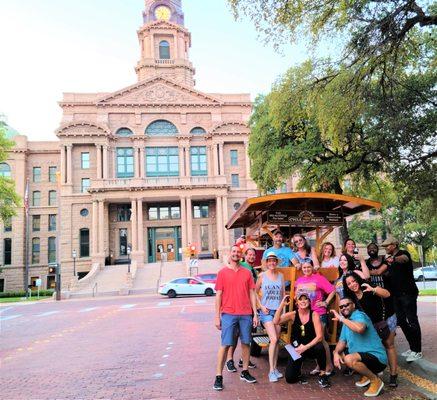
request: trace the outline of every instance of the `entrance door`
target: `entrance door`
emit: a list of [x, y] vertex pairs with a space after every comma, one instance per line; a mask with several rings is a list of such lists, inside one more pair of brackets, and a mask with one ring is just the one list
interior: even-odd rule
[[175, 242], [174, 238], [169, 238], [171, 239], [157, 239], [156, 242], [156, 252], [158, 261], [161, 257], [161, 254], [165, 252], [166, 254], [167, 252], [167, 261], [175, 261]]
[[161, 228], [148, 228], [149, 252], [148, 258], [149, 262], [158, 262], [161, 260], [161, 256], [164, 252], [167, 261], [180, 261], [182, 252], [181, 247], [181, 239], [180, 235], [181, 229], [180, 227], [165, 227]]

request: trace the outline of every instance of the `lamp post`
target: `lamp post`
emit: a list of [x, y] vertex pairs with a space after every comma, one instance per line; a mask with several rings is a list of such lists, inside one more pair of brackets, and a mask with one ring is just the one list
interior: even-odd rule
[[131, 246], [129, 243], [127, 246], [128, 265], [128, 273], [130, 273], [130, 269], [131, 261], [130, 257], [131, 253]]
[[73, 264], [73, 274], [75, 278], [76, 276], [76, 261], [77, 253], [75, 249], [74, 248], [72, 252]]

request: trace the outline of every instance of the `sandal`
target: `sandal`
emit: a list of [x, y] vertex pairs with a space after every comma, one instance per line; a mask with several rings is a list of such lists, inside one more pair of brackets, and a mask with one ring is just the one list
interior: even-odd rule
[[320, 373], [320, 369], [316, 368], [310, 372], [311, 377], [312, 376], [319, 375]]

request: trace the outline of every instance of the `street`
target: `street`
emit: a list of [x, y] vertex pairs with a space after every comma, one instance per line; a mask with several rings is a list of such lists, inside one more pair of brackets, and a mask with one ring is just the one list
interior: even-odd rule
[[[238, 375], [224, 371], [225, 391], [217, 393], [212, 390], [219, 334], [213, 325], [214, 298], [196, 297], [169, 299], [155, 295], [144, 296], [64, 301], [58, 303], [50, 301], [24, 305], [10, 305], [0, 308], [1, 334], [1, 398], [6, 400], [37, 399], [192, 399], [287, 399], [292, 395], [301, 398], [338, 398], [361, 399], [363, 390], [356, 388], [353, 383], [357, 377], [344, 377], [338, 372], [332, 379], [332, 388], [321, 390], [314, 379], [307, 385], [288, 385], [283, 381], [273, 384], [267, 382], [267, 358], [263, 356], [254, 360], [259, 367], [252, 372], [259, 382], [253, 386], [241, 381]], [[418, 398], [417, 389], [407, 380], [401, 377], [399, 386], [396, 390], [386, 389], [382, 397], [386, 399], [401, 396], [412, 395]], [[312, 369], [314, 363], [306, 362], [304, 369]]]

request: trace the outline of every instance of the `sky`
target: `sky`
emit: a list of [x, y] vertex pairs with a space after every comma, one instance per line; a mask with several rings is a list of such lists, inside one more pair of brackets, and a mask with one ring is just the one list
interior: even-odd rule
[[[5, 114], [7, 123], [31, 140], [52, 140], [56, 138], [54, 132], [61, 121], [61, 110], [58, 104], [64, 92], [113, 92], [135, 83], [137, 79], [134, 68], [141, 55], [136, 32], [143, 22], [144, 0], [0, 0], [0, 114]], [[235, 21], [226, 0], [182, 0], [185, 17], [185, 25], [192, 34], [192, 44], [190, 58], [196, 69], [196, 88], [201, 91], [214, 93], [250, 93], [253, 99], [260, 93], [268, 93], [273, 82], [290, 67], [304, 60], [306, 56], [304, 48], [288, 45], [283, 46], [280, 52], [275, 51], [272, 43], [266, 45], [256, 32], [251, 20]]]

